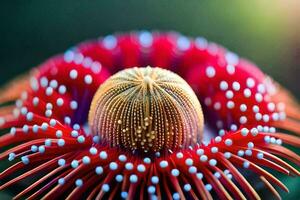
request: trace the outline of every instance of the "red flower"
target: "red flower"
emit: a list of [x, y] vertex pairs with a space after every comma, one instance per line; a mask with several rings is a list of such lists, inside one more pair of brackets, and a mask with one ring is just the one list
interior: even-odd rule
[[[0, 137], [0, 145], [1, 149], [0, 160], [8, 159], [14, 164], [0, 174], [0, 191], [10, 187], [24, 179], [37, 176], [38, 180], [16, 194], [16, 198], [28, 197], [29, 199], [66, 197], [70, 199], [86, 198], [91, 199], [115, 199], [119, 198], [138, 199], [211, 199], [215, 196], [221, 199], [259, 199], [254, 184], [248, 181], [247, 171], [252, 172], [250, 176], [257, 176], [276, 196], [280, 197], [273, 185], [277, 185], [285, 191], [289, 191], [285, 185], [266, 169], [273, 169], [289, 176], [299, 176], [300, 172], [282, 159], [286, 159], [300, 166], [300, 156], [285, 147], [281, 143], [300, 147], [300, 108], [290, 94], [262, 72], [253, 64], [240, 58], [235, 54], [213, 43], [209, 43], [203, 38], [191, 39], [175, 33], [155, 33], [141, 32], [121, 35], [110, 35], [95, 41], [85, 42], [61, 55], [50, 59], [32, 71], [29, 77], [20, 78], [4, 88], [0, 97], [0, 129], [11, 131]], [[168, 69], [179, 74], [189, 83], [200, 100], [206, 122], [205, 127], [210, 127], [212, 131], [204, 129], [204, 141], [197, 141], [196, 145], [181, 148], [165, 145], [159, 151], [140, 154], [140, 146], [133, 151], [121, 145], [112, 145], [107, 138], [102, 138], [94, 131], [90, 132], [90, 127], [87, 123], [88, 114], [93, 97], [100, 85], [113, 74], [125, 68], [149, 66]], [[185, 130], [181, 136], [185, 138], [189, 131]], [[291, 130], [295, 135], [283, 133]], [[117, 139], [119, 135], [111, 135]]]

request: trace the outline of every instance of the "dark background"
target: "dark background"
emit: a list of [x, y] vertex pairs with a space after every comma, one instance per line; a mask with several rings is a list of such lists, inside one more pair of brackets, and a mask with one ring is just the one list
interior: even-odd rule
[[[291, 91], [300, 100], [300, 88], [299, 84], [300, 72], [300, 0], [259, 0], [245, 1], [235, 0], [231, 1], [187, 0], [114, 0], [101, 1], [91, 0], [82, 1], [76, 0], [54, 0], [44, 1], [24, 0], [22, 1], [0, 1], [0, 86], [12, 78], [29, 70], [51, 56], [62, 52], [71, 46], [81, 41], [103, 35], [121, 31], [136, 30], [174, 30], [190, 36], [203, 36], [210, 40], [223, 45], [232, 51], [257, 63], [263, 71], [270, 75]], [[291, 181], [285, 182], [292, 192], [287, 198], [285, 194], [283, 199], [300, 199], [297, 188], [300, 184], [299, 178]], [[6, 194], [0, 191], [0, 199], [4, 198]]]

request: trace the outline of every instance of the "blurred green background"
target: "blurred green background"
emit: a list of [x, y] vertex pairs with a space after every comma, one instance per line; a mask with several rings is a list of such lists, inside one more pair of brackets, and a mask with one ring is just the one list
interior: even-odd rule
[[[51, 56], [62, 52], [72, 45], [84, 40], [115, 32], [133, 30], [175, 30], [190, 36], [203, 36], [210, 40], [223, 45], [232, 51], [255, 62], [267, 73], [291, 91], [300, 100], [300, 0], [259, 0], [245, 1], [235, 0], [231, 1], [187, 0], [156, 0], [109, 0], [105, 1], [97, 0], [82, 1], [68, 0], [55, 0], [41, 1], [27, 0], [25, 1], [1, 1], [0, 8], [0, 86], [17, 75], [27, 71]], [[285, 199], [300, 199], [300, 191], [296, 189], [300, 184], [299, 178], [284, 180], [292, 193], [288, 196], [282, 193]], [[0, 191], [0, 199], [9, 198], [10, 195]]]

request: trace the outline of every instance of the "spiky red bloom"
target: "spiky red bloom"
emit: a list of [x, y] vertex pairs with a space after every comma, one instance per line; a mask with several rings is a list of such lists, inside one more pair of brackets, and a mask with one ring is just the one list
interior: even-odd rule
[[[209, 43], [203, 38], [191, 39], [175, 33], [157, 33], [142, 32], [120, 35], [110, 35], [95, 41], [85, 42], [63, 54], [50, 59], [32, 71], [31, 78], [22, 78], [9, 85], [1, 92], [0, 101], [3, 105], [0, 109], [0, 128], [10, 132], [0, 137], [1, 160], [7, 159], [14, 164], [0, 174], [1, 191], [25, 179], [38, 176], [38, 180], [19, 192], [15, 198], [24, 198], [37, 199], [42, 197], [46, 199], [64, 197], [71, 199], [87, 198], [92, 199], [116, 199], [120, 198], [139, 199], [211, 199], [215, 196], [221, 199], [260, 199], [255, 189], [256, 182], [250, 182], [244, 173], [250, 171], [262, 181], [276, 196], [280, 197], [273, 185], [278, 186], [285, 191], [289, 191], [285, 185], [266, 170], [273, 169], [289, 176], [299, 176], [300, 172], [282, 159], [289, 160], [300, 167], [300, 156], [282, 145], [282, 142], [299, 148], [300, 137], [277, 132], [275, 128], [300, 134], [300, 110], [298, 105], [288, 93], [264, 74], [253, 64], [240, 58], [235, 54], [213, 43]], [[219, 130], [219, 135], [205, 142], [199, 141], [196, 146], [160, 154], [159, 152], [145, 156], [117, 147], [111, 147], [97, 136], [92, 135], [86, 122], [88, 113], [93, 96], [100, 85], [112, 74], [124, 68], [149, 65], [169, 69], [179, 74], [189, 83], [196, 93], [202, 105], [207, 123], [215, 131]], [[210, 135], [209, 131], [204, 131], [205, 138]]]

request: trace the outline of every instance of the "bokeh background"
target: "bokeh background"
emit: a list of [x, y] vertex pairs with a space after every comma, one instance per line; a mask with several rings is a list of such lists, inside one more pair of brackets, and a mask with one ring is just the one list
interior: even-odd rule
[[[83, 40], [117, 32], [124, 32], [130, 30], [172, 30], [181, 32], [189, 36], [204, 36], [209, 40], [219, 43], [242, 56], [254, 61], [262, 70], [270, 75], [291, 91], [300, 100], [300, 0], [262, 0], [242, 1], [238, 0], [226, 1], [190, 0], [162, 0], [158, 1], [152, 0], [108, 0], [104, 1], [98, 0], [81, 1], [69, 0], [46, 0], [42, 1], [34, 0], [16, 1], [1, 1], [0, 6], [0, 86], [12, 78], [29, 70], [51, 56], [62, 52], [71, 46]], [[290, 195], [283, 194], [283, 199], [300, 199], [300, 192], [298, 188], [300, 184], [299, 178], [289, 179], [282, 178], [291, 191]], [[8, 192], [0, 192], [0, 199], [9, 199], [12, 195]], [[268, 193], [261, 191], [268, 200]]]

